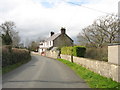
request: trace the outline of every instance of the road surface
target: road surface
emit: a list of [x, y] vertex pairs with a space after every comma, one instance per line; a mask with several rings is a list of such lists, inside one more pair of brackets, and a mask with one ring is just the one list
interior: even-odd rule
[[52, 59], [37, 55], [32, 55], [32, 60], [26, 64], [23, 65], [16, 69], [11, 72], [8, 73], [3, 76], [3, 88], [88, 88], [88, 85], [81, 79], [76, 75], [74, 71], [73, 71], [68, 67], [62, 63], [56, 60]]

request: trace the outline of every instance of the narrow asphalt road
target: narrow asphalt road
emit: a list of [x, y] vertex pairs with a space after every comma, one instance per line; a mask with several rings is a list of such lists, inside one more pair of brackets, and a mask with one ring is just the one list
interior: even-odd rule
[[16, 69], [11, 72], [8, 73], [3, 76], [3, 88], [88, 88], [88, 85], [83, 81], [85, 80], [80, 79], [71, 69], [62, 63], [56, 60], [52, 59], [37, 55], [32, 55], [32, 60], [26, 64], [23, 65]]

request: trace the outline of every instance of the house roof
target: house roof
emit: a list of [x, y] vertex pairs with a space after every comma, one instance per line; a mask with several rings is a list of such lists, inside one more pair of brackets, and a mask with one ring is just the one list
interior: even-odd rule
[[56, 39], [60, 34], [61, 36], [61, 33], [56, 33], [58, 34], [55, 34], [45, 40], [46, 41], [52, 41]]
[[[59, 37], [61, 34], [62, 33], [59, 33], [55, 34], [46, 39], [45, 41], [52, 41]], [[73, 42], [73, 41], [66, 33], [65, 35]]]

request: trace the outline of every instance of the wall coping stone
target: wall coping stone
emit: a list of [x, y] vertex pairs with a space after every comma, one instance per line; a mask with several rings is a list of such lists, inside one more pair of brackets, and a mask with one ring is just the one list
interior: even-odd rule
[[[74, 57], [81, 59], [88, 59], [86, 60], [97, 62], [104, 63], [117, 66], [120, 66], [120, 65], [112, 63], [107, 62], [94, 59], [86, 58], [79, 57], [73, 56]], [[63, 55], [63, 54], [62, 53], [62, 55]]]
[[120, 45], [120, 43], [111, 43], [113, 44], [108, 44], [108, 46], [111, 46]]

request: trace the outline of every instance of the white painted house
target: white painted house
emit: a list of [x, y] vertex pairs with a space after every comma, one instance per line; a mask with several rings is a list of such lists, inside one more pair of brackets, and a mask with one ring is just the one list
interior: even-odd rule
[[47, 49], [53, 46], [53, 41], [42, 41], [44, 42], [40, 42], [39, 49], [38, 51], [41, 53], [41, 52], [45, 52], [46, 50]]
[[39, 50], [39, 53], [45, 52], [46, 50], [51, 48], [56, 47], [68, 46], [72, 46], [73, 45], [73, 41], [66, 33], [66, 29], [65, 28], [61, 28], [61, 33], [54, 34], [54, 32], [51, 32], [51, 36], [44, 41], [40, 42], [39, 48], [38, 52]]

